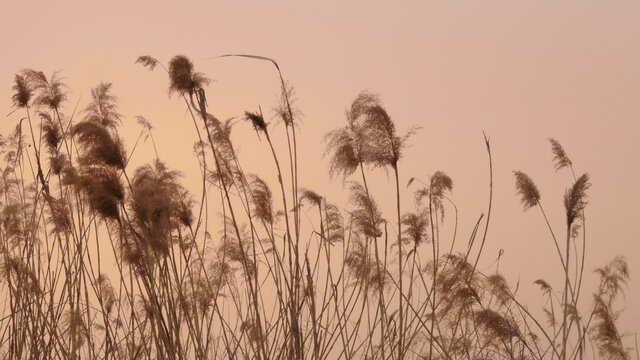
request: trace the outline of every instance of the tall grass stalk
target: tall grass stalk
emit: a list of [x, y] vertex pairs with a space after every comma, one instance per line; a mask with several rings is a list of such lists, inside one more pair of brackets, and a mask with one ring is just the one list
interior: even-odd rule
[[[516, 296], [518, 290], [501, 273], [502, 252], [487, 266], [484, 261], [494, 200], [493, 161], [488, 137], [483, 138], [489, 158], [488, 211], [474, 218], [466, 243], [460, 240], [458, 209], [450, 176], [437, 170], [425, 181], [413, 176], [408, 185], [415, 183], [412, 212], [404, 212], [412, 195], [400, 187], [400, 162], [415, 127], [401, 135], [379, 96], [369, 91], [360, 92], [346, 108], [346, 124], [324, 136], [330, 174], [346, 185], [344, 194], [320, 194], [302, 186], [298, 155], [298, 116], [291, 89], [274, 59], [254, 55], [224, 55], [271, 62], [278, 72], [278, 101], [273, 115], [285, 128], [280, 138], [259, 105], [256, 112], [243, 112], [243, 122], [219, 120], [207, 103], [208, 78], [186, 57], [178, 54], [165, 65], [149, 55], [136, 60], [151, 71], [160, 66], [169, 78], [168, 93], [183, 101], [194, 130], [194, 156], [199, 166], [197, 198], [184, 187], [181, 174], [165, 165], [162, 142], [152, 136], [152, 124], [142, 116], [136, 118], [142, 129], [129, 152], [119, 133], [121, 124], [130, 120], [118, 110], [117, 86], [103, 82], [94, 87], [84, 107], [68, 106], [67, 89], [58, 73], [48, 78], [42, 72], [24, 69], [15, 76], [10, 116], [16, 129], [0, 140], [0, 291], [4, 299], [0, 316], [0, 359], [450, 359], [630, 359], [624, 333], [617, 328], [618, 302], [630, 278], [626, 260], [619, 256], [595, 271], [600, 283], [590, 304], [585, 304], [582, 288], [586, 278], [586, 208], [590, 180], [588, 175], [576, 176], [574, 165], [558, 141], [550, 140], [555, 170], [570, 169], [573, 181], [564, 194], [566, 237], [563, 244], [542, 206], [540, 191], [528, 175], [516, 170], [516, 190], [525, 209], [539, 207], [560, 263], [556, 278], [534, 282], [542, 290], [542, 317]], [[242, 141], [266, 142], [278, 193], [274, 198], [267, 176], [250, 173], [234, 143], [236, 127], [255, 130], [258, 137]], [[388, 212], [375, 201], [379, 195], [395, 190], [395, 209]], [[154, 156], [147, 164], [132, 169], [130, 163], [147, 145]], [[377, 168], [393, 171], [393, 185], [371, 180]], [[454, 210], [455, 220], [444, 216]]]

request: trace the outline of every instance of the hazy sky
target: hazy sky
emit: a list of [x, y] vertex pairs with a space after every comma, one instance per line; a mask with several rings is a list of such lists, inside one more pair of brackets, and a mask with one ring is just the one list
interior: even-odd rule
[[[437, 170], [445, 171], [455, 180], [453, 197], [460, 211], [460, 241], [464, 244], [477, 218], [486, 208], [488, 193], [488, 163], [481, 131], [491, 138], [494, 166], [494, 209], [483, 265], [492, 264], [500, 248], [505, 251], [501, 267], [513, 287], [519, 281], [519, 293], [532, 308], [544, 304], [532, 282], [540, 277], [560, 283], [553, 275], [561, 270], [551, 239], [537, 208], [524, 213], [515, 192], [512, 170], [523, 170], [535, 180], [542, 194], [542, 202], [557, 233], [564, 233], [562, 195], [573, 179], [568, 171], [554, 172], [548, 137], [559, 139], [573, 160], [577, 173], [588, 172], [592, 179], [587, 216], [588, 251], [586, 268], [590, 271], [620, 253], [628, 258], [632, 273], [621, 330], [640, 330], [640, 234], [637, 226], [640, 200], [639, 137], [640, 99], [640, 2], [632, 1], [348, 1], [242, 2], [238, 1], [154, 1], [0, 1], [0, 111], [9, 114], [13, 75], [26, 66], [50, 74], [59, 69], [70, 89], [67, 113], [78, 100], [85, 107], [92, 87], [103, 81], [112, 82], [125, 118], [122, 133], [130, 150], [139, 132], [134, 116], [143, 115], [152, 122], [161, 157], [172, 167], [185, 173], [187, 181], [196, 181], [197, 163], [192, 154], [195, 131], [179, 99], [167, 97], [168, 80], [162, 70], [152, 73], [133, 63], [139, 55], [152, 55], [166, 63], [175, 54], [189, 55], [199, 70], [215, 80], [208, 89], [209, 110], [221, 119], [241, 115], [245, 110], [272, 109], [278, 92], [277, 75], [270, 64], [243, 59], [204, 59], [226, 53], [256, 54], [275, 58], [297, 93], [297, 106], [304, 115], [300, 128], [301, 184], [325, 194], [329, 200], [347, 205], [340, 181], [329, 184], [321, 140], [324, 133], [343, 124], [345, 108], [363, 88], [380, 93], [387, 109], [402, 132], [414, 124], [423, 128], [413, 137], [400, 168], [402, 184], [413, 176], [424, 179]], [[246, 167], [267, 177], [274, 175], [263, 145], [245, 123], [238, 123], [235, 139]], [[394, 199], [391, 176], [376, 170], [371, 176], [374, 196], [391, 216]], [[149, 143], [136, 150], [131, 167], [153, 159]], [[0, 130], [4, 135], [14, 128], [20, 117], [4, 117]], [[404, 209], [411, 210], [411, 193], [406, 192]], [[583, 310], [591, 303], [590, 297], [583, 297]]]

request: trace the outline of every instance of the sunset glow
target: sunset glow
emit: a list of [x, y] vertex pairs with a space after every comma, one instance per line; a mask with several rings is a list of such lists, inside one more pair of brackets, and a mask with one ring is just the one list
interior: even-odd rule
[[[433, 359], [484, 358], [553, 359], [635, 358], [640, 318], [639, 169], [640, 91], [640, 3], [584, 1], [349, 2], [74, 1], [34, 2], [0, 0], [0, 97], [3, 175], [0, 208], [0, 359], [31, 358], [295, 359]], [[600, 325], [608, 310], [623, 310], [615, 323], [620, 339], [604, 351]], [[618, 279], [621, 292], [610, 305], [602, 274]], [[60, 106], [45, 98], [56, 78], [62, 82]], [[556, 322], [551, 325], [544, 311], [553, 311]], [[105, 310], [107, 292], [113, 308]], [[20, 91], [30, 93], [21, 103]]]

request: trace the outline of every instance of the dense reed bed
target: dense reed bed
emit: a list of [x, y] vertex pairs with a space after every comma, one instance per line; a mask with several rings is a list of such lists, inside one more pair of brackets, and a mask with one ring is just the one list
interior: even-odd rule
[[[490, 187], [486, 214], [480, 214], [466, 239], [458, 231], [457, 205], [452, 201], [453, 180], [443, 171], [434, 171], [432, 177], [400, 184], [399, 174], [412, 172], [402, 166], [405, 147], [416, 131], [400, 134], [378, 95], [367, 91], [358, 94], [346, 109], [344, 126], [329, 132], [324, 139], [329, 170], [335, 180], [343, 182], [351, 195], [336, 205], [298, 182], [297, 112], [292, 101], [292, 93], [274, 60], [253, 55], [231, 55], [272, 62], [279, 76], [281, 99], [275, 110], [280, 126], [267, 122], [260, 108], [245, 112], [240, 123], [219, 120], [207, 105], [206, 89], [209, 81], [185, 56], [175, 56], [166, 66], [151, 56], [141, 56], [136, 63], [169, 80], [170, 101], [182, 101], [192, 121], [195, 147], [200, 166], [201, 186], [192, 194], [184, 187], [179, 173], [168, 168], [158, 153], [151, 123], [140, 116], [141, 138], [150, 138], [157, 157], [135, 170], [127, 165], [138, 143], [128, 152], [118, 133], [123, 117], [109, 82], [96, 85], [86, 105], [63, 113], [67, 89], [56, 74], [50, 77], [28, 68], [17, 73], [13, 90], [15, 131], [2, 138], [0, 252], [2, 310], [0, 321], [0, 359], [529, 359], [638, 358], [616, 326], [620, 299], [629, 278], [629, 268], [621, 256], [591, 272], [594, 265], [584, 263], [589, 241], [585, 230], [589, 175], [578, 173], [560, 143], [550, 140], [556, 171], [570, 171], [575, 179], [564, 194], [565, 215], [563, 233], [556, 233], [548, 221], [538, 189], [527, 173], [515, 171], [515, 188], [525, 210], [541, 212], [549, 231], [548, 246], [554, 246], [563, 271], [561, 283], [535, 281], [547, 302], [532, 305], [521, 302], [497, 268], [483, 273], [478, 267], [488, 234], [493, 203], [491, 143], [485, 138]], [[258, 144], [272, 156], [272, 170], [279, 181], [271, 185], [242, 165], [231, 136], [232, 126], [253, 126]], [[393, 176], [388, 189], [371, 189], [369, 179], [373, 168], [384, 168]], [[381, 191], [393, 191], [396, 201], [394, 214], [382, 214], [373, 195]], [[581, 287], [586, 276], [597, 276], [601, 283], [594, 294], [584, 294]], [[284, 143], [274, 143], [274, 132], [283, 132]], [[414, 211], [402, 214], [403, 204], [414, 204]]]

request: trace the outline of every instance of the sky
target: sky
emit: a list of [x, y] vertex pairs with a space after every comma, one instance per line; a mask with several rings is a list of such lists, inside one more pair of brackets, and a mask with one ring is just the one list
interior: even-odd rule
[[[587, 290], [593, 290], [595, 275], [590, 271], [622, 253], [632, 268], [620, 329], [633, 332], [640, 330], [640, 253], [638, 220], [640, 199], [640, 169], [638, 164], [640, 121], [640, 1], [560, 1], [279, 1], [261, 2], [239, 1], [0, 1], [0, 111], [9, 114], [14, 74], [26, 67], [50, 73], [60, 70], [69, 88], [68, 114], [77, 102], [82, 109], [90, 97], [90, 89], [102, 81], [111, 83], [125, 117], [121, 132], [130, 150], [141, 131], [134, 118], [140, 114], [151, 121], [159, 154], [171, 167], [184, 173], [186, 183], [197, 183], [198, 170], [192, 147], [197, 136], [179, 98], [168, 96], [168, 80], [161, 70], [150, 72], [134, 62], [139, 55], [152, 55], [166, 64], [175, 54], [190, 56], [198, 70], [214, 80], [207, 91], [210, 112], [222, 119], [241, 116], [245, 110], [272, 110], [280, 90], [276, 71], [269, 63], [237, 58], [208, 59], [221, 54], [240, 53], [268, 56], [276, 60], [296, 93], [296, 106], [300, 112], [300, 184], [323, 194], [346, 207], [346, 189], [340, 179], [329, 179], [322, 136], [345, 123], [344, 110], [364, 88], [379, 94], [401, 133], [419, 125], [399, 166], [402, 185], [412, 177], [425, 180], [438, 169], [447, 172], [455, 182], [452, 198], [458, 207], [461, 239], [467, 239], [477, 218], [488, 209], [489, 175], [483, 132], [490, 138], [493, 164], [493, 211], [482, 265], [488, 269], [502, 248], [501, 270], [532, 309], [545, 303], [532, 282], [540, 277], [561, 284], [555, 276], [561, 269], [544, 220], [537, 208], [524, 212], [516, 195], [512, 170], [522, 170], [533, 178], [541, 192], [542, 203], [556, 233], [564, 233], [563, 193], [573, 183], [570, 171], [554, 171], [548, 138], [555, 138], [566, 148], [578, 174], [589, 173], [592, 183], [587, 210]], [[244, 166], [274, 181], [265, 143], [259, 141], [248, 124], [238, 120], [234, 136]], [[373, 195], [381, 204], [387, 217], [393, 220], [393, 175], [374, 169], [370, 174]], [[154, 159], [152, 147], [147, 143], [138, 146], [130, 164], [134, 167]], [[14, 114], [0, 121], [0, 132], [7, 135], [20, 119]], [[411, 188], [405, 191], [403, 210], [411, 210]], [[591, 299], [584, 296], [582, 305], [589, 306]]]

